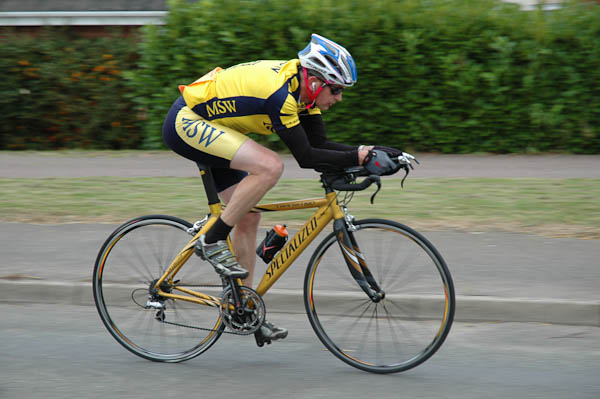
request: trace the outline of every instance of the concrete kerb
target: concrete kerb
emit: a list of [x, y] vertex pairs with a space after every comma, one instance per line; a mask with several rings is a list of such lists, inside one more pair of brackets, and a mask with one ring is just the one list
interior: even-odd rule
[[[474, 322], [534, 322], [573, 325], [583, 325], [600, 327], [600, 301], [565, 301], [550, 299], [512, 298], [467, 296], [457, 296], [457, 306], [455, 321]], [[0, 303], [30, 303], [63, 304], [90, 306], [94, 305], [91, 283], [70, 283], [38, 281], [0, 281]], [[302, 290], [271, 289], [264, 297], [268, 312], [305, 313]], [[418, 307], [419, 312], [426, 311], [431, 298], [415, 297], [410, 299], [411, 306]], [[342, 294], [322, 301], [333, 304], [346, 299]], [[354, 293], [349, 293], [347, 297], [352, 297]]]

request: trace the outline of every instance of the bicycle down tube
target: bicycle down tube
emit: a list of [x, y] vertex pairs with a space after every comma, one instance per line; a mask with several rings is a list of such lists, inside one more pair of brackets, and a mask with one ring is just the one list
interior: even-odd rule
[[286, 244], [273, 259], [269, 264], [256, 290], [262, 297], [268, 290], [291, 265], [295, 260], [329, 223], [333, 219], [338, 219], [343, 218], [343, 214], [336, 200], [336, 195], [333, 191], [332, 193], [327, 193], [325, 198], [310, 200], [304, 200], [262, 205], [257, 205], [256, 209], [260, 211], [278, 211], [318, 207], [317, 211], [310, 218], [300, 229]]
[[[253, 211], [259, 212], [266, 211], [280, 211], [313, 208], [318, 208], [310, 218], [286, 244], [269, 264], [256, 290], [262, 297], [291, 265], [294, 261], [328, 224], [333, 219], [343, 219], [343, 213], [336, 200], [336, 196], [334, 192], [328, 194], [323, 198], [309, 199], [268, 204], [258, 204]], [[211, 207], [211, 217], [207, 223], [190, 241], [176, 257], [155, 285], [160, 295], [168, 298], [184, 300], [210, 306], [218, 306], [219, 298], [214, 297], [190, 290], [173, 287], [183, 292], [188, 296], [179, 295], [162, 291], [161, 284], [166, 280], [172, 282], [174, 277], [192, 255], [195, 241], [206, 231], [221, 212], [220, 205]]]
[[[353, 277], [364, 292], [373, 300], [377, 302], [383, 298], [384, 293], [377, 285], [368, 269], [365, 261], [352, 235], [346, 227], [343, 211], [337, 201], [335, 192], [330, 192], [323, 198], [309, 199], [258, 205], [252, 210], [256, 212], [296, 210], [310, 208], [318, 208], [315, 212], [279, 252], [268, 265], [264, 274], [256, 289], [262, 297], [270, 288], [293, 263], [297, 258], [331, 221], [335, 220], [334, 226], [344, 258]], [[220, 298], [180, 287], [173, 283], [174, 277], [192, 255], [194, 244], [200, 235], [204, 234], [221, 212], [221, 205], [212, 204], [211, 209], [211, 217], [207, 223], [175, 258], [167, 270], [155, 284], [158, 294], [167, 298], [183, 300], [209, 306], [219, 306]], [[173, 290], [178, 290], [188, 295], [186, 296], [166, 292], [160, 287], [166, 279]]]

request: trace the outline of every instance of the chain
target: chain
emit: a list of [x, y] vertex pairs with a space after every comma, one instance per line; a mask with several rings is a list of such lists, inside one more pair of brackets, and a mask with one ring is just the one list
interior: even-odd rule
[[[187, 328], [204, 331], [213, 332], [218, 332], [218, 329], [214, 329], [206, 328], [190, 325], [174, 322], [163, 320], [158, 315], [154, 318], [161, 323], [180, 327]], [[242, 333], [235, 331], [224, 330], [220, 333], [224, 334], [239, 335], [241, 336], [248, 335], [247, 333]], [[222, 287], [221, 285], [199, 284], [193, 286], [200, 287]], [[132, 291], [132, 298], [135, 304], [143, 308], [147, 308], [140, 304], [134, 299], [133, 294], [140, 289]], [[157, 314], [161, 312], [163, 310], [159, 310]]]
[[[204, 328], [196, 326], [182, 324], [180, 323], [171, 322], [158, 319], [156, 319], [160, 322], [165, 324], [177, 326], [187, 328], [199, 330], [211, 332], [218, 332], [218, 330], [214, 329]], [[238, 335], [248, 335], [246, 334], [245, 334], [233, 331], [222, 331], [221, 333], [227, 334]]]

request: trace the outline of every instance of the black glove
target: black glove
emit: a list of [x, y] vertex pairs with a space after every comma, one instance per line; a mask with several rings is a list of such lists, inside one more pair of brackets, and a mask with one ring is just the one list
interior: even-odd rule
[[380, 150], [386, 152], [389, 156], [391, 158], [397, 158], [403, 154], [404, 153], [400, 150], [395, 148], [383, 146], [376, 145], [373, 149], [376, 150]]
[[413, 160], [416, 164], [420, 164], [418, 160], [414, 156], [410, 154], [394, 148], [382, 146], [374, 146], [374, 150], [380, 150], [386, 152], [389, 156], [391, 158], [398, 161], [402, 167], [406, 167], [406, 168], [410, 167], [410, 169], [414, 169], [412, 162]]
[[365, 158], [363, 164], [365, 168], [369, 173], [381, 176], [395, 173], [399, 168], [398, 164], [391, 160], [387, 153], [381, 150], [372, 150]]

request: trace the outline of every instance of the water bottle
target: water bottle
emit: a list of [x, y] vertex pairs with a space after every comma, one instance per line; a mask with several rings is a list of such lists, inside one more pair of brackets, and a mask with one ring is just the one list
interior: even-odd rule
[[268, 264], [273, 258], [276, 253], [283, 247], [287, 240], [288, 236], [288, 232], [285, 225], [275, 225], [271, 230], [267, 232], [265, 239], [261, 242], [257, 248], [256, 253], [264, 262]]

